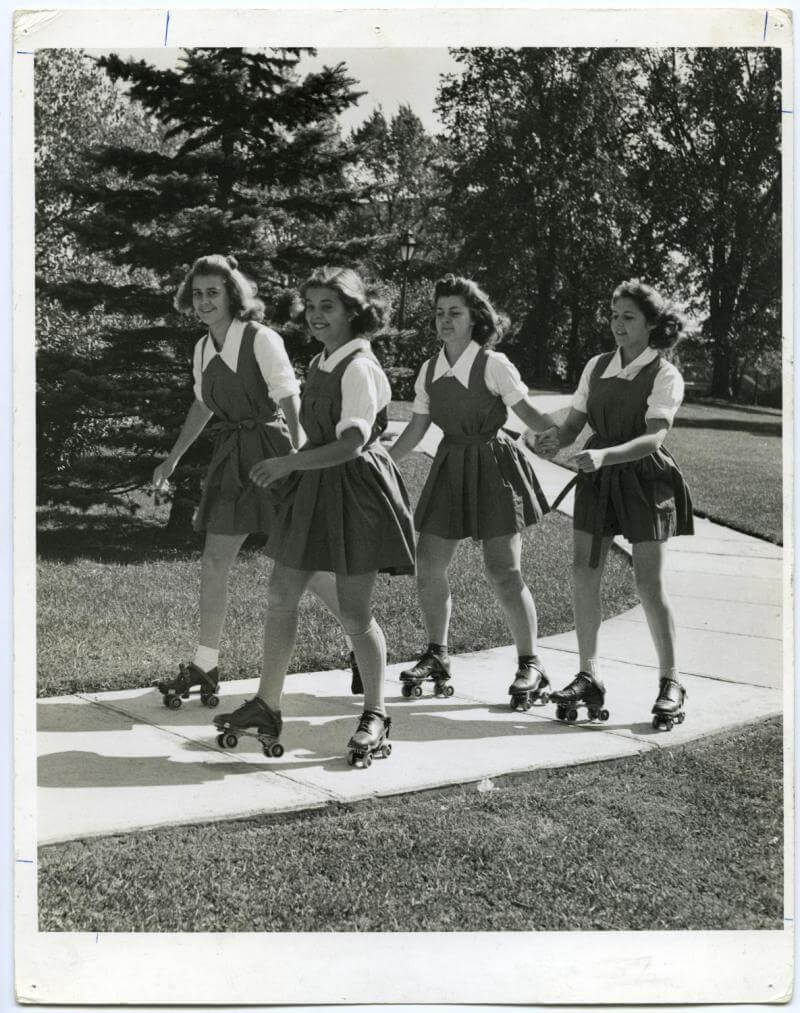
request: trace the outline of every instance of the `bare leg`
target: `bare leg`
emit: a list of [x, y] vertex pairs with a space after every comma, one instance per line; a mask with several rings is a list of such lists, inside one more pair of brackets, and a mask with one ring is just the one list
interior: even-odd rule
[[589, 565], [592, 537], [588, 532], [574, 530], [573, 551], [573, 596], [574, 618], [580, 658], [580, 670], [595, 675], [596, 660], [598, 655], [598, 637], [601, 617], [600, 588], [605, 561], [612, 540], [609, 536], [602, 541], [599, 565], [594, 570]]
[[342, 622], [337, 592], [336, 576], [328, 571], [317, 571], [312, 573], [307, 590], [316, 596], [341, 625]]
[[426, 533], [421, 533], [418, 540], [417, 551], [417, 581], [418, 595], [424, 618], [428, 641], [444, 645], [447, 641], [451, 612], [451, 595], [447, 572], [449, 566], [458, 545], [458, 541]]
[[231, 535], [207, 533], [201, 564], [200, 621], [199, 645], [217, 651], [227, 609], [228, 583], [231, 568], [247, 535]]
[[485, 540], [483, 544], [484, 563], [487, 575], [497, 595], [519, 655], [532, 655], [536, 653], [537, 631], [537, 618], [534, 600], [521, 575], [521, 537], [518, 533]]
[[663, 567], [666, 543], [653, 541], [633, 544], [633, 557], [635, 581], [658, 657], [661, 676], [669, 676], [675, 678], [675, 626], [671, 605], [664, 586]]
[[383, 632], [371, 614], [371, 598], [377, 573], [371, 572], [358, 575], [336, 574], [337, 593], [345, 632], [351, 641], [364, 686], [364, 708], [385, 714], [384, 691], [386, 660], [386, 645]]
[[265, 619], [262, 672], [258, 695], [268, 706], [277, 711], [281, 710], [281, 697], [287, 669], [294, 649], [297, 628], [298, 606], [313, 572], [293, 569], [276, 562], [269, 582], [267, 611]]

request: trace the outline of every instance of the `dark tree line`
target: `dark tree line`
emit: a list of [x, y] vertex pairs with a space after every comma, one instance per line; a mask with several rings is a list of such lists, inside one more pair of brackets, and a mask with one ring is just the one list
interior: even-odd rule
[[[43, 51], [36, 55], [37, 206], [37, 313], [40, 498], [82, 504], [118, 501], [125, 490], [144, 483], [179, 426], [191, 396], [189, 358], [198, 328], [171, 308], [179, 279], [195, 257], [210, 250], [232, 253], [257, 283], [301, 373], [310, 353], [299, 328], [286, 321], [287, 292], [317, 263], [346, 262], [383, 282], [396, 305], [401, 278], [396, 240], [406, 228], [416, 235], [419, 250], [410, 265], [405, 328], [381, 334], [376, 347], [404, 396], [416, 369], [432, 348], [430, 281], [453, 268], [476, 277], [513, 320], [508, 349], [530, 384], [573, 383], [586, 357], [605, 345], [609, 292], [621, 278], [636, 274], [680, 295], [700, 325], [682, 354], [711, 364], [709, 392], [717, 397], [736, 394], [744, 376], [772, 364], [780, 351], [780, 63], [778, 50], [471, 49], [453, 51], [461, 71], [442, 80], [437, 98], [443, 133], [433, 138], [407, 105], [389, 120], [380, 109], [346, 137], [336, 117], [362, 95], [343, 64], [301, 76], [301, 50], [193, 49], [171, 71], [109, 56], [96, 63], [74, 51]], [[180, 472], [179, 491], [190, 501], [204, 453], [199, 446]]]

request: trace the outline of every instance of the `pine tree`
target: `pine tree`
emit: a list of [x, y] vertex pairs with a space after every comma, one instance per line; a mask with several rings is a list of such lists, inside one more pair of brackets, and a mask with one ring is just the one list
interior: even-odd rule
[[[80, 310], [93, 333], [90, 345], [74, 355], [68, 346], [40, 364], [40, 388], [46, 402], [48, 382], [56, 375], [66, 397], [91, 415], [91, 436], [65, 459], [49, 455], [39, 476], [41, 498], [83, 504], [119, 501], [119, 492], [147, 482], [155, 462], [173, 441], [191, 399], [190, 358], [198, 327], [172, 310], [172, 298], [182, 276], [196, 257], [213, 251], [234, 255], [268, 304], [277, 301], [289, 275], [330, 257], [336, 240], [329, 225], [354, 196], [344, 171], [356, 153], [341, 139], [335, 117], [359, 97], [342, 63], [301, 78], [297, 71], [301, 49], [261, 51], [204, 48], [185, 51], [176, 69], [158, 70], [144, 61], [122, 60], [113, 54], [97, 61], [106, 74], [161, 126], [164, 138], [156, 147], [116, 141], [95, 146], [84, 158], [83, 169], [60, 183], [72, 209], [67, 224], [85, 257], [104, 266], [102, 270], [76, 272], [66, 278], [38, 277], [39, 299], [64, 310]], [[200, 440], [176, 476], [176, 493], [170, 524], [185, 525], [207, 449]], [[45, 417], [42, 443], [49, 443]]]

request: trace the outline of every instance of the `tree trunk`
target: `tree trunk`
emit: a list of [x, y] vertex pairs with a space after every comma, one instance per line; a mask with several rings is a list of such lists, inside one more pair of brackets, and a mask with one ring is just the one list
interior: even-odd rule
[[732, 395], [732, 378], [733, 358], [731, 345], [728, 334], [714, 335], [712, 330], [712, 377], [709, 393], [711, 397], [730, 399]]

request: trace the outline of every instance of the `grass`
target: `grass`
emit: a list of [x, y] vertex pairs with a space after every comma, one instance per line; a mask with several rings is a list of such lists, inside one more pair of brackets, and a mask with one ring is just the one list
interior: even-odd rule
[[[39, 931], [406, 931], [780, 929], [783, 923], [783, 876], [782, 727], [778, 718], [716, 738], [623, 760], [497, 780], [494, 790], [482, 793], [469, 786], [280, 818], [263, 818], [190, 828], [174, 828], [42, 848], [39, 857]], [[181, 875], [164, 877], [164, 869], [185, 870]]]
[[[145, 686], [176, 671], [179, 660], [192, 660], [198, 623], [200, 535], [176, 536], [165, 529], [166, 510], [145, 506], [136, 518], [44, 512], [38, 538], [38, 633], [39, 695], [44, 696]], [[570, 568], [571, 530], [569, 519], [555, 513], [523, 535], [523, 572], [537, 603], [542, 636], [572, 628]], [[271, 563], [258, 548], [245, 549], [232, 573], [228, 617], [221, 647], [223, 678], [255, 678], [260, 667], [263, 612]], [[485, 579], [480, 546], [467, 540], [461, 544], [451, 574], [454, 607], [449, 647], [456, 654], [511, 642], [493, 592]], [[424, 628], [413, 577], [379, 578], [374, 603], [375, 613], [385, 632], [391, 661], [410, 660], [424, 645]], [[346, 662], [346, 647], [338, 625], [317, 600], [306, 595], [301, 605], [297, 647], [289, 671], [314, 671], [342, 667]], [[609, 559], [603, 593], [604, 614], [615, 615], [637, 601], [628, 558], [617, 552]], [[420, 456], [412, 455], [401, 465], [412, 502], [416, 502], [430, 463]]]

